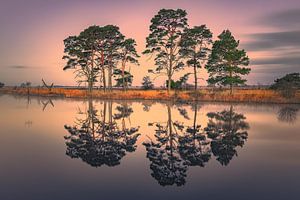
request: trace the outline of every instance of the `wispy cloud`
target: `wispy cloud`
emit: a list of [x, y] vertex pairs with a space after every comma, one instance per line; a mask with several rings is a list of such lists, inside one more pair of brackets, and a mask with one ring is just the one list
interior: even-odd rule
[[277, 57], [266, 58], [254, 59], [252, 62], [253, 65], [283, 65], [294, 66], [298, 68], [298, 71], [300, 71], [300, 56], [293, 56], [279, 57], [279, 56]]
[[257, 18], [253, 20], [256, 25], [271, 28], [275, 31], [263, 32], [248, 34], [246, 36], [249, 40], [249, 42], [242, 45], [242, 47], [249, 51], [256, 52], [264, 52], [269, 56], [262, 56], [259, 58], [253, 58], [250, 64], [254, 66], [252, 72], [256, 74], [263, 74], [267, 76], [271, 74], [276, 75], [288, 73], [293, 72], [300, 72], [300, 9], [293, 9], [280, 11], [265, 15]]
[[299, 68], [298, 66], [294, 66], [284, 65], [285, 66], [278, 64], [270, 64], [268, 65], [258, 65], [252, 68], [251, 74], [265, 74], [265, 76], [274, 76], [274, 74], [280, 75], [294, 72], [299, 72]]
[[11, 66], [7, 66], [7, 68], [16, 69], [25, 69], [34, 68], [30, 66], [18, 65], [9, 65]]
[[256, 22], [261, 25], [266, 26], [271, 26], [279, 29], [286, 28], [294, 30], [300, 29], [300, 8], [296, 8], [294, 9], [285, 10], [281, 11], [272, 13], [265, 16], [259, 17]]
[[287, 48], [291, 48], [300, 49], [300, 30], [298, 31], [294, 31], [278, 32], [260, 33], [256, 33], [247, 35], [248, 37], [251, 41], [243, 45], [243, 47], [250, 51], [261, 51]]

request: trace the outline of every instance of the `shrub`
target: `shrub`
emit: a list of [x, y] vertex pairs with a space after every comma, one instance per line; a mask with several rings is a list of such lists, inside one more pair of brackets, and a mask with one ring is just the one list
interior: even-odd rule
[[283, 97], [289, 98], [294, 97], [297, 91], [300, 87], [300, 74], [298, 73], [290, 73], [281, 78], [275, 80], [271, 87], [271, 88], [280, 92]]

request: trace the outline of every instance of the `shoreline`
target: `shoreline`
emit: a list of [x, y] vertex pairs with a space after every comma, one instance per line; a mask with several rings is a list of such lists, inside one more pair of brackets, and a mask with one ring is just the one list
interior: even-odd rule
[[0, 89], [0, 94], [8, 94], [37, 96], [48, 97], [76, 98], [81, 99], [85, 99], [90, 98], [108, 100], [148, 100], [161, 101], [186, 102], [221, 102], [244, 103], [264, 103], [287, 104], [300, 104], [300, 91], [297, 91], [296, 96], [288, 99], [283, 97], [275, 91], [268, 89], [235, 89], [233, 95], [230, 95], [229, 90], [224, 90], [200, 89], [195, 93], [193, 90], [171, 91], [169, 95], [166, 90], [130, 90], [125, 91], [119, 90], [115, 90], [105, 93], [101, 90], [94, 90], [91, 96], [85, 91], [87, 90], [79, 89], [53, 88], [51, 91], [46, 88], [25, 88], [5, 87]]

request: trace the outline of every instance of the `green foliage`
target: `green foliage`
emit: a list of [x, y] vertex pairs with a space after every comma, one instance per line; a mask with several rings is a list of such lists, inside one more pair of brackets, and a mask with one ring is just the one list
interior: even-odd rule
[[[75, 69], [76, 76], [79, 80], [79, 84], [83, 82], [88, 82], [90, 92], [98, 77], [102, 72], [102, 76], [105, 76], [105, 69], [108, 69], [108, 86], [112, 89], [112, 79], [113, 71], [117, 66], [118, 62], [123, 59], [123, 55], [121, 51], [125, 43], [126, 49], [132, 52], [132, 46], [136, 43], [130, 39], [129, 42], [124, 42], [124, 37], [117, 26], [111, 25], [107, 25], [103, 27], [95, 26], [91, 26], [80, 33], [79, 36], [71, 36], [64, 40], [65, 48], [65, 55], [63, 59], [67, 60], [67, 63], [63, 70], [71, 69]], [[126, 59], [132, 62], [136, 62], [133, 56], [137, 52], [133, 52], [131, 55], [126, 57]]]
[[138, 58], [140, 57], [137, 52], [136, 49], [136, 43], [134, 39], [128, 38], [130, 39], [125, 39], [121, 45], [121, 52], [120, 54], [122, 62], [121, 75], [121, 79], [117, 79], [117, 86], [121, 86], [125, 89], [129, 85], [131, 85], [133, 76], [130, 73], [130, 72], [125, 71], [126, 65], [128, 62], [132, 64], [139, 65]]
[[133, 64], [139, 65], [138, 58], [140, 57], [137, 52], [136, 48], [136, 44], [137, 45], [135, 40], [131, 38], [124, 40], [121, 45], [121, 50], [122, 50], [120, 54], [123, 62], [129, 62]]
[[97, 46], [101, 32], [101, 28], [98, 26], [90, 26], [90, 27], [81, 32], [78, 36], [71, 36], [65, 39], [64, 42], [65, 47], [64, 51], [65, 55], [64, 54], [63, 59], [67, 60], [67, 64], [62, 70], [75, 69], [76, 78], [79, 78], [78, 83], [87, 82], [89, 83], [89, 91], [91, 91], [99, 71], [96, 67], [96, 59], [95, 55], [98, 50], [98, 46]]
[[151, 89], [155, 88], [154, 87], [154, 85], [151, 80], [149, 76], [145, 76], [144, 78], [143, 76], [142, 88], [146, 90]]
[[202, 25], [200, 26], [196, 26], [192, 28], [185, 29], [180, 44], [181, 48], [180, 53], [183, 56], [187, 59], [187, 65], [192, 67], [196, 66], [197, 68], [201, 68], [201, 62], [205, 60], [206, 59], [209, 52], [210, 52], [209, 45], [212, 44], [212, 34], [210, 30], [205, 26], [207, 25]]
[[[187, 81], [189, 77], [190, 73], [186, 73], [188, 74], [185, 74], [181, 77], [177, 81], [171, 80], [171, 89], [183, 89], [184, 87], [187, 83]], [[166, 82], [167, 88], [168, 86], [169, 81], [167, 79]]]
[[169, 80], [170, 81], [174, 73], [179, 70], [183, 68], [182, 57], [178, 53], [180, 49], [179, 43], [184, 29], [188, 26], [187, 24], [186, 11], [179, 9], [175, 10], [171, 9], [161, 9], [158, 14], [153, 17], [151, 21], [150, 29], [150, 33], [146, 40], [146, 50], [142, 53], [155, 55], [155, 65], [158, 67], [155, 69], [155, 73], [161, 73], [161, 71], [164, 71], [164, 75], [167, 75]]
[[213, 43], [212, 52], [207, 63], [206, 68], [208, 70], [209, 76], [208, 83], [213, 85], [228, 86], [228, 84], [231, 88], [234, 86], [241, 85], [245, 84], [246, 80], [242, 79], [241, 75], [246, 75], [250, 73], [250, 68], [246, 68], [249, 64], [249, 59], [244, 50], [238, 49], [239, 41], [236, 41], [229, 30], [225, 30], [218, 36], [218, 40]]
[[115, 69], [113, 73], [114, 78], [115, 76], [116, 85], [114, 86], [119, 87], [126, 87], [131, 86], [133, 80], [133, 76], [130, 72], [126, 71], [123, 72], [125, 74], [123, 75], [122, 76], [122, 70], [118, 69]]
[[294, 97], [296, 93], [297, 90], [300, 89], [300, 74], [298, 73], [289, 73], [291, 74], [287, 74], [283, 77], [279, 78], [274, 81], [274, 84], [272, 84], [271, 89], [274, 89], [278, 91], [285, 97]]
[[201, 65], [207, 60], [208, 54], [209, 52], [210, 54], [210, 48], [209, 48], [212, 43], [212, 34], [210, 30], [205, 26], [207, 25], [203, 25], [199, 26], [196, 26], [192, 28], [188, 28], [184, 31], [180, 44], [181, 48], [179, 52], [181, 56], [185, 58], [187, 66], [195, 68], [194, 69], [194, 73], [195, 89], [197, 89], [198, 82], [197, 73], [197, 68], [201, 68]]

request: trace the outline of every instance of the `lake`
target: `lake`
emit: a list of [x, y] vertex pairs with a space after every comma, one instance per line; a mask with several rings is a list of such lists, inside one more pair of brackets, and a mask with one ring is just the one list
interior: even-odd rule
[[207, 103], [175, 104], [169, 102], [135, 101], [114, 101], [49, 98], [2, 95], [0, 99], [0, 160], [0, 200], [28, 199], [32, 200], [51, 199], [106, 199], [196, 199], [297, 199], [300, 195], [300, 105]]

